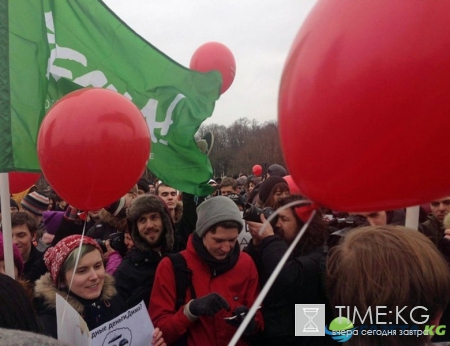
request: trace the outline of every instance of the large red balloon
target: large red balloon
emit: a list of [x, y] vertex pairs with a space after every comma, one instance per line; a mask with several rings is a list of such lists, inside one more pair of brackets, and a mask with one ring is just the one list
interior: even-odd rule
[[95, 210], [108, 205], [127, 193], [132, 186], [138, 181], [143, 172], [150, 153], [150, 137], [148, 128], [140, 111], [130, 100], [116, 92], [107, 89], [87, 88], [70, 93], [58, 101], [51, 109], [43, 120], [38, 136], [38, 156], [44, 176], [58, 195], [74, 207], [84, 210]]
[[15, 194], [23, 191], [35, 184], [40, 177], [40, 173], [17, 172], [8, 172], [9, 182], [10, 194]]
[[222, 94], [230, 87], [234, 80], [236, 72], [236, 65], [234, 57], [230, 49], [221, 43], [215, 42], [210, 42], [202, 45], [194, 52], [190, 62], [190, 68], [197, 71], [204, 72], [208, 72], [214, 70], [219, 70], [222, 76], [222, 86], [220, 92]]
[[257, 177], [261, 176], [263, 170], [261, 166], [259, 165], [254, 165], [252, 169], [252, 173]]
[[283, 151], [289, 170], [302, 192], [317, 203], [335, 210], [348, 211], [366, 211], [394, 209], [420, 204], [450, 194], [449, 163], [446, 146], [438, 144], [450, 130], [450, 36], [442, 33], [450, 32], [450, 1], [414, 1], [392, 0], [363, 1], [345, 0], [319, 0], [300, 30], [291, 49], [282, 77], [279, 99], [279, 125]]

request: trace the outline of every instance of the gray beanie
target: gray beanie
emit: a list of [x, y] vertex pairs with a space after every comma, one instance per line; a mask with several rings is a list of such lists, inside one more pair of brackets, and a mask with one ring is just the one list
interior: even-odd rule
[[220, 222], [227, 221], [236, 221], [241, 226], [239, 230], [240, 232], [244, 226], [244, 223], [239, 209], [235, 203], [229, 198], [225, 196], [216, 196], [205, 201], [197, 207], [197, 214], [196, 233], [202, 238], [211, 227]]

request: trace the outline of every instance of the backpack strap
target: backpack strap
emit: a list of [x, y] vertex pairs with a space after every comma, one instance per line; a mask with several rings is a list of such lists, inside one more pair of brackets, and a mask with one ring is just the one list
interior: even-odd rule
[[176, 290], [176, 300], [175, 305], [176, 311], [185, 304], [186, 297], [186, 293], [187, 289], [190, 289], [191, 296], [192, 300], [196, 298], [195, 291], [192, 282], [192, 272], [187, 266], [185, 258], [179, 253], [166, 254], [171, 259], [174, 270]]

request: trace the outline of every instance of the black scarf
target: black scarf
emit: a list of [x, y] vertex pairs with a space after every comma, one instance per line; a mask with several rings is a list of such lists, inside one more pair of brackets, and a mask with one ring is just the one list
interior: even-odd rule
[[205, 247], [201, 238], [194, 232], [192, 239], [193, 245], [195, 250], [197, 254], [201, 259], [204, 262], [209, 266], [211, 272], [211, 276], [215, 277], [224, 273], [232, 269], [236, 264], [239, 258], [240, 254], [240, 247], [237, 241], [233, 249], [227, 257], [223, 260], [218, 260], [211, 255]]

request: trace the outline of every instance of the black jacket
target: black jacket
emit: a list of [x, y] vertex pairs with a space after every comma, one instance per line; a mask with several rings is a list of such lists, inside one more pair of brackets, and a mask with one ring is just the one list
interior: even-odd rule
[[24, 278], [34, 283], [37, 279], [39, 279], [42, 274], [46, 272], [46, 270], [43, 272], [38, 269], [43, 261], [43, 257], [44, 253], [40, 251], [33, 245], [32, 245], [29, 259], [28, 260], [24, 265], [24, 269], [23, 274]]
[[[332, 320], [332, 312], [325, 296], [323, 281], [323, 273], [321, 269], [321, 261], [323, 261], [323, 247], [321, 246], [302, 254], [302, 249], [300, 244], [285, 264], [263, 302], [262, 311], [265, 323], [265, 327], [260, 339], [256, 344], [261, 345], [287, 346], [292, 345], [332, 345], [337, 344], [329, 336], [319, 337], [295, 337], [295, 304], [326, 304], [327, 310], [327, 324]], [[257, 248], [251, 242], [245, 250], [254, 260], [259, 274], [261, 290], [287, 250], [289, 245], [278, 235], [274, 235], [265, 238]]]

